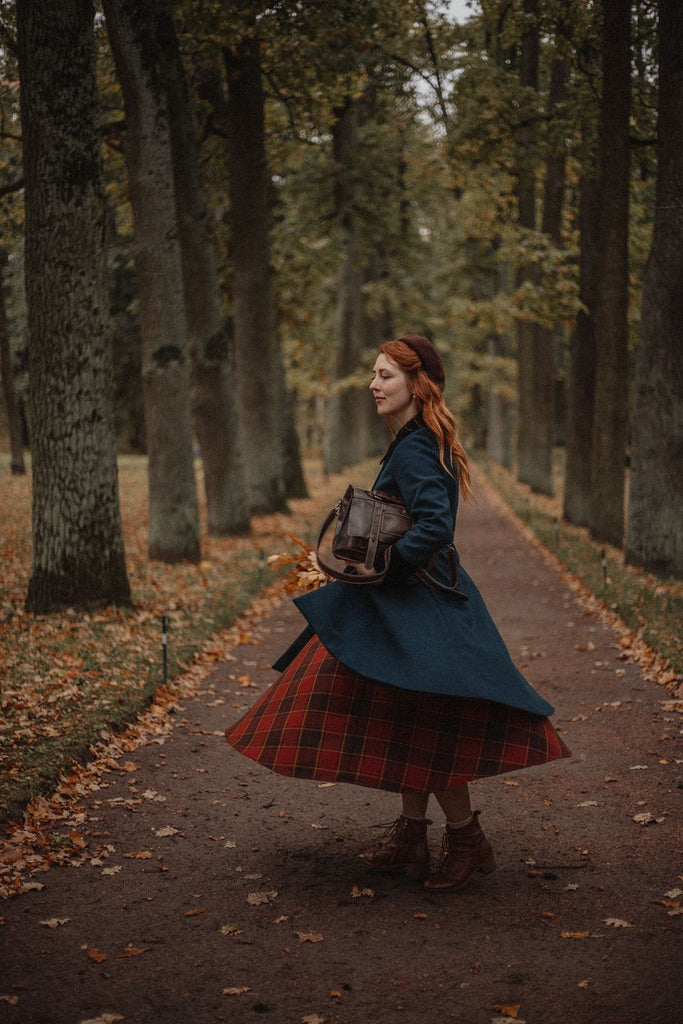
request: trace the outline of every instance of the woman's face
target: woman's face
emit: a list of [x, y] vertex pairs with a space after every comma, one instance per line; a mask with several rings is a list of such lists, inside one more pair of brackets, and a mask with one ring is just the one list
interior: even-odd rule
[[377, 410], [380, 415], [393, 418], [402, 426], [415, 416], [419, 410], [417, 404], [411, 393], [409, 377], [399, 366], [395, 361], [381, 352], [375, 361], [370, 389], [376, 401]]

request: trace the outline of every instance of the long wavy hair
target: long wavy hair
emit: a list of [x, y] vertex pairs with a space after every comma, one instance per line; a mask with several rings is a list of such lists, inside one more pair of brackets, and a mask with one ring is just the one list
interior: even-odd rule
[[438, 386], [422, 368], [421, 360], [414, 350], [400, 338], [383, 342], [378, 350], [394, 361], [407, 375], [410, 381], [410, 388], [425, 424], [436, 436], [439, 446], [439, 455], [441, 463], [446, 471], [454, 475], [445, 458], [448, 451], [456, 472], [463, 499], [471, 495], [470, 475], [467, 456], [458, 438], [456, 421], [444, 401], [442, 392]]

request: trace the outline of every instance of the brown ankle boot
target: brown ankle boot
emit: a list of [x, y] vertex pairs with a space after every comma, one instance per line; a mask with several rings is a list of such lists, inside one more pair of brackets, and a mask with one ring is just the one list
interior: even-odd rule
[[429, 877], [425, 883], [426, 888], [439, 891], [462, 889], [476, 870], [486, 874], [493, 872], [497, 868], [491, 847], [478, 822], [479, 811], [475, 811], [471, 824], [458, 828], [446, 827], [440, 864], [437, 872]]
[[430, 857], [427, 839], [427, 821], [411, 819], [403, 815], [387, 827], [384, 836], [376, 848], [363, 852], [360, 856], [376, 870], [387, 871], [403, 870], [406, 876], [412, 879], [421, 880], [427, 877], [429, 871]]

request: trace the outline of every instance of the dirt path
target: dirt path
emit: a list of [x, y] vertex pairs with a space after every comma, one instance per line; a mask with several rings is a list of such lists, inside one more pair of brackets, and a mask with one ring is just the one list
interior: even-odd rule
[[[357, 855], [369, 840], [368, 826], [396, 817], [397, 798], [374, 791], [286, 780], [254, 765], [224, 745], [222, 732], [274, 677], [267, 667], [300, 627], [299, 615], [287, 601], [260, 623], [258, 645], [244, 644], [205, 678], [198, 697], [185, 704], [167, 741], [144, 746], [106, 777], [109, 786], [87, 798], [88, 819], [78, 827], [94, 855], [79, 868], [55, 868], [39, 878], [45, 887], [0, 904], [0, 1021], [53, 1024], [124, 1021], [139, 1024], [247, 1024], [261, 1020], [282, 1024], [488, 1023], [509, 1018], [534, 1024], [676, 1024], [682, 1001], [680, 894], [682, 890], [679, 721], [661, 707], [668, 694], [619, 656], [617, 637], [581, 608], [557, 574], [480, 487], [478, 503], [463, 512], [457, 533], [463, 561], [478, 582], [518, 664], [557, 709], [554, 721], [575, 753], [572, 760], [474, 784], [472, 792], [498, 859], [499, 871], [455, 895], [430, 894], [418, 884], [371, 874]], [[433, 807], [432, 850], [438, 851], [442, 825]]]

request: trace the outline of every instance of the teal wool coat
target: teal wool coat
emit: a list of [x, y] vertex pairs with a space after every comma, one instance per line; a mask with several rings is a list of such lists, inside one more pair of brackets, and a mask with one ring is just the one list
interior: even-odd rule
[[450, 583], [446, 548], [453, 540], [458, 502], [458, 481], [441, 466], [436, 436], [417, 417], [400, 430], [386, 454], [373, 487], [400, 499], [414, 520], [414, 526], [393, 546], [389, 577], [380, 585], [350, 585], [338, 580], [294, 600], [310, 625], [273, 667], [282, 671], [309, 637], [316, 633], [327, 650], [339, 661], [366, 678], [410, 690], [490, 700], [541, 715], [551, 715], [553, 707], [538, 695], [513, 663], [504, 642], [474, 582], [460, 565], [457, 588], [468, 600], [448, 595], [410, 578], [415, 568], [426, 565], [436, 552], [439, 558], [430, 572], [444, 583]]

